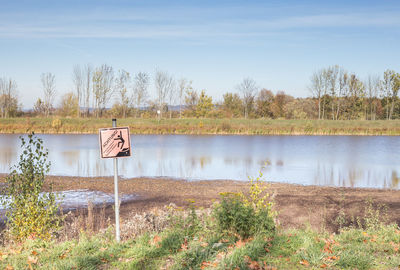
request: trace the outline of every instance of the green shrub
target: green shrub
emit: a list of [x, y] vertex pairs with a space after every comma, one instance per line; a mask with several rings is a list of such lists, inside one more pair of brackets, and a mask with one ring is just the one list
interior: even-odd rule
[[246, 193], [221, 193], [222, 200], [216, 207], [214, 210], [214, 215], [216, 219], [219, 230], [223, 232], [229, 232], [238, 235], [244, 239], [260, 232], [273, 232], [275, 229], [275, 224], [274, 220], [278, 214], [273, 208], [274, 204], [273, 197], [267, 191], [268, 186], [262, 179], [264, 174], [260, 171], [259, 176], [255, 178], [249, 177], [250, 183], [249, 191]]
[[273, 231], [275, 227], [273, 219], [269, 214], [268, 208], [264, 208], [257, 211], [252, 205], [246, 204], [243, 200], [241, 195], [236, 193], [225, 193], [220, 195], [223, 197], [221, 201], [214, 210], [214, 215], [216, 219], [218, 228], [222, 233], [231, 233], [239, 235], [242, 238], [247, 238], [259, 232], [269, 232]]
[[7, 176], [6, 180], [7, 184], [5, 192], [7, 196], [1, 203], [8, 208], [6, 214], [7, 219], [6, 224], [11, 237], [17, 241], [21, 241], [29, 237], [34, 238], [49, 239], [55, 231], [59, 228], [61, 219], [58, 215], [58, 206], [56, 202], [56, 195], [53, 193], [41, 193], [43, 187], [45, 175], [49, 170], [51, 164], [47, 161], [48, 151], [43, 149], [43, 141], [32, 134], [28, 135], [28, 141], [20, 136], [22, 152], [18, 165], [13, 166], [11, 173]]

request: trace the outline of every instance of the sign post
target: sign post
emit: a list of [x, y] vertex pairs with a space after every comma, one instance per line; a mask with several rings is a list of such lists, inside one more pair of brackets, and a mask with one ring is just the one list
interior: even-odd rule
[[[120, 225], [119, 210], [118, 181], [118, 161], [116, 157], [114, 159], [114, 183], [115, 209], [115, 220], [116, 228], [115, 226], [116, 232], [116, 239], [118, 243], [120, 240]], [[112, 125], [115, 129], [116, 127], [116, 119], [112, 119]]]
[[120, 240], [120, 233], [119, 210], [118, 181], [118, 157], [127, 157], [131, 156], [130, 141], [129, 128], [125, 127], [117, 128], [116, 119], [112, 119], [112, 128], [108, 128], [100, 129], [99, 133], [100, 140], [101, 158], [113, 158], [114, 164], [114, 185], [115, 207], [115, 219], [116, 239], [118, 243]]

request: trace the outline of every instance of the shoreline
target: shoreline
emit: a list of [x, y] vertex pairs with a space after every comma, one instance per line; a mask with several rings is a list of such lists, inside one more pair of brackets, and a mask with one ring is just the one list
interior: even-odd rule
[[[130, 133], [130, 135], [165, 135], [167, 136], [172, 135], [176, 135], [199, 136], [267, 136], [289, 136], [287, 137], [294, 136], [294, 137], [299, 136], [354, 136], [369, 137], [367, 136], [373, 137], [377, 136], [390, 137], [399, 137], [400, 133], [395, 135], [391, 134], [359, 134], [337, 133], [333, 134], [317, 133], [313, 134], [303, 133], [283, 133], [285, 134], [280, 133], [272, 134], [274, 133], [262, 134], [255, 134], [233, 133]], [[79, 132], [81, 133], [75, 132], [61, 133], [47, 132], [34, 132], [35, 134], [40, 135], [98, 135], [98, 133], [92, 132]], [[12, 132], [10, 133], [0, 132], [0, 135], [27, 135], [31, 132], [23, 133], [16, 133]]]
[[[349, 223], [357, 217], [363, 215], [369, 200], [374, 206], [385, 205], [387, 213], [388, 222], [395, 222], [400, 225], [400, 190], [386, 189], [339, 187], [307, 186], [295, 184], [268, 182], [268, 193], [274, 194], [279, 223], [284, 228], [297, 228], [308, 226], [318, 230], [324, 228], [334, 232], [338, 230], [337, 218], [344, 213]], [[180, 207], [188, 207], [191, 201], [195, 201], [195, 206], [201, 208], [208, 208], [218, 199], [221, 192], [247, 192], [249, 185], [249, 181], [219, 180], [211, 180], [189, 181], [180, 179], [160, 178], [124, 178], [119, 184], [119, 194], [134, 194], [139, 196], [128, 202], [121, 204], [121, 217], [126, 218], [137, 213], [141, 213], [155, 209], [161, 208], [172, 203]], [[114, 189], [113, 182], [113, 177], [81, 177], [47, 176], [46, 183], [53, 183], [54, 191], [85, 189], [113, 193]], [[107, 210], [107, 215], [112, 218], [113, 214], [112, 205]], [[0, 181], [4, 182], [4, 174], [0, 176]]]
[[[123, 119], [118, 119], [118, 126], [124, 126], [129, 127], [132, 135], [136, 134], [147, 135], [170, 135], [174, 134], [185, 135], [259, 135], [266, 136], [270, 135], [301, 136], [372, 136], [400, 136], [400, 120], [301, 120], [259, 119], [248, 119], [234, 118], [230, 119], [194, 118], [182, 118], [162, 119], [160, 122], [155, 119], [135, 118], [125, 118]], [[97, 134], [100, 128], [111, 127], [111, 119], [101, 118], [61, 118], [57, 117], [41, 118], [16, 118], [0, 119], [0, 134], [26, 134], [33, 130], [38, 134]]]

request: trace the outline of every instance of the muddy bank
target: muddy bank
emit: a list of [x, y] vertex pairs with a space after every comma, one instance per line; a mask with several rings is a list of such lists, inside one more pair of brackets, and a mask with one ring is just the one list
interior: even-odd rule
[[[279, 222], [284, 228], [299, 227], [309, 224], [315, 229], [326, 228], [331, 231], [335, 231], [339, 227], [336, 221], [342, 209], [346, 218], [349, 222], [352, 216], [363, 216], [367, 200], [372, 200], [374, 205], [385, 204], [389, 221], [400, 224], [400, 191], [396, 190], [345, 188], [295, 185], [278, 183], [270, 183], [270, 193], [275, 192], [276, 209], [279, 213]], [[194, 200], [197, 207], [208, 207], [219, 198], [219, 192], [235, 192], [248, 190], [248, 182], [230, 181], [197, 181], [191, 182], [183, 180], [144, 178], [134, 178], [132, 179], [120, 179], [119, 186], [120, 194], [136, 194], [135, 199], [123, 202], [121, 206], [121, 214], [122, 218], [157, 207], [161, 207], [170, 203], [174, 203], [178, 206], [187, 206], [190, 200]], [[83, 189], [113, 193], [113, 177], [95, 177], [91, 178], [50, 176], [45, 181], [53, 183], [55, 190], [79, 190]], [[111, 206], [106, 210], [109, 215], [113, 214]], [[1, 175], [0, 181], [4, 183], [4, 175]]]

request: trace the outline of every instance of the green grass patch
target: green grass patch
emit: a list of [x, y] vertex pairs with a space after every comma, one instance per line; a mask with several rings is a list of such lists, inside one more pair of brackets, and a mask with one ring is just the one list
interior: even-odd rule
[[205, 234], [198, 230], [192, 237], [184, 236], [184, 230], [177, 228], [170, 228], [159, 234], [151, 234], [147, 233], [139, 237], [119, 243], [115, 242], [110, 235], [100, 234], [90, 237], [84, 235], [78, 240], [73, 240], [62, 242], [48, 242], [40, 240], [29, 240], [22, 244], [15, 244], [1, 248], [0, 265], [2, 269], [47, 269], [162, 269], [166, 266], [170, 269], [251, 269], [312, 269], [396, 269], [400, 264], [400, 229], [394, 225], [384, 225], [370, 231], [358, 228], [347, 228], [336, 234], [330, 234], [309, 229], [285, 230], [279, 230], [275, 234], [261, 233], [247, 239], [241, 239], [234, 235], [228, 236], [217, 233], [211, 234]]

